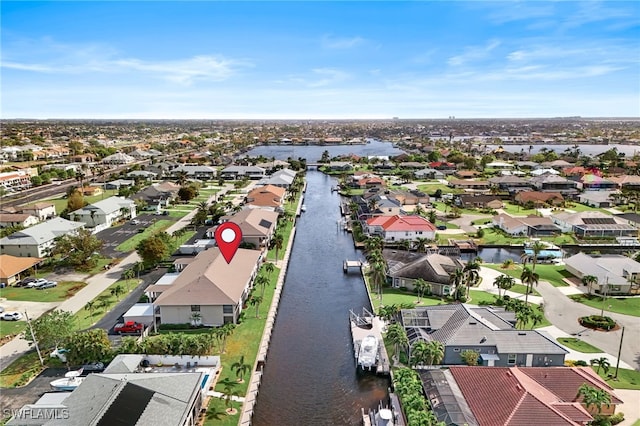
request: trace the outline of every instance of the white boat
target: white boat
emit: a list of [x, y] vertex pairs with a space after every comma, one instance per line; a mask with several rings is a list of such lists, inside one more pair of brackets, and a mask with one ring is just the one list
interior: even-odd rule
[[66, 373], [64, 378], [53, 380], [55, 381], [50, 382], [50, 386], [56, 391], [72, 391], [76, 389], [82, 382], [84, 378], [79, 376], [82, 374], [82, 369], [78, 370], [70, 371]]
[[373, 335], [368, 335], [361, 341], [360, 348], [358, 354], [358, 365], [365, 370], [370, 369], [376, 365], [378, 354], [378, 345], [379, 343], [377, 337]]
[[301, 205], [301, 208], [300, 208], [302, 212], [305, 212], [306, 210], [306, 205], [302, 204], [304, 205]]

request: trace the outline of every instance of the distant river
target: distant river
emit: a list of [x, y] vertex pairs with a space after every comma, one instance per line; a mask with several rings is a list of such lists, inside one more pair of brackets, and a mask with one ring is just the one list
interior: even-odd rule
[[371, 309], [362, 277], [357, 273], [344, 274], [342, 268], [343, 261], [361, 259], [361, 253], [355, 249], [351, 235], [338, 230], [339, 208], [339, 196], [330, 189], [337, 181], [319, 171], [309, 171], [307, 175], [308, 187], [304, 202], [307, 208], [298, 221], [298, 227], [277, 315], [252, 422], [256, 426], [350, 425], [361, 424], [361, 408], [375, 408], [379, 401], [386, 398], [389, 384], [387, 379], [373, 375], [357, 375], [349, 324], [349, 310], [360, 313], [363, 307]]
[[244, 154], [247, 156], [263, 156], [269, 158], [274, 157], [279, 160], [287, 160], [288, 157], [295, 159], [300, 158], [304, 158], [309, 162], [315, 162], [320, 160], [324, 151], [328, 151], [331, 157], [353, 154], [361, 157], [372, 156], [394, 156], [404, 153], [401, 149], [395, 148], [390, 142], [386, 142], [370, 139], [370, 143], [362, 145], [328, 145], [324, 146], [312, 145], [307, 146], [277, 145], [266, 145], [257, 147]]
[[[600, 154], [615, 147], [617, 151], [625, 153], [627, 157], [633, 156], [636, 152], [640, 153], [640, 145], [619, 145], [615, 144], [609, 145], [589, 145], [579, 145], [579, 148], [582, 154], [591, 156]], [[538, 153], [543, 148], [547, 148], [548, 150], [552, 150], [559, 154], [562, 153], [567, 149], [573, 150], [573, 145], [566, 144], [560, 145], [547, 145], [536, 144], [532, 145], [531, 153], [534, 154]], [[517, 153], [523, 151], [528, 154], [529, 143], [524, 145], [501, 145], [505, 151]], [[497, 146], [490, 145], [487, 149], [495, 149]]]

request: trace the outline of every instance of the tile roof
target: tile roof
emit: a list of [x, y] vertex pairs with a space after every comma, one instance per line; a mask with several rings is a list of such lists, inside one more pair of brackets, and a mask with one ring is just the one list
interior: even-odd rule
[[423, 217], [415, 215], [405, 216], [395, 215], [393, 216], [380, 216], [368, 219], [367, 224], [371, 226], [381, 226], [386, 231], [394, 231], [398, 232], [407, 231], [435, 231], [436, 227]]
[[286, 189], [271, 185], [264, 185], [266, 186], [258, 187], [250, 191], [247, 195], [248, 204], [266, 207], [278, 207], [282, 205], [284, 196], [286, 192]]
[[[622, 403], [613, 393], [610, 387], [604, 382], [589, 368], [549, 367], [468, 367], [450, 367], [451, 374], [464, 395], [466, 401], [480, 425], [496, 426], [501, 425], [515, 426], [532, 425], [580, 425], [592, 418], [576, 398], [579, 386], [585, 383], [603, 389], [611, 394], [613, 404]], [[490, 393], [491, 399], [485, 396]]]
[[278, 219], [278, 213], [273, 211], [258, 209], [243, 209], [229, 218], [233, 222], [238, 224], [244, 237], [258, 236], [263, 237], [268, 236], [274, 229]]
[[4, 254], [0, 254], [0, 279], [8, 279], [41, 262], [44, 259], [33, 257], [20, 257]]

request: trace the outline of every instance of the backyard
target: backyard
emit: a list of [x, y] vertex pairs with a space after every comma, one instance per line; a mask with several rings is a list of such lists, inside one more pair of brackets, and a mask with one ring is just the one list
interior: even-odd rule
[[[563, 265], [558, 265], [536, 264], [535, 271], [539, 276], [539, 281], [547, 281], [555, 287], [561, 287], [568, 286], [568, 284], [563, 280], [574, 276], [568, 272]], [[484, 263], [482, 266], [490, 268], [502, 273], [513, 277], [519, 280], [522, 273], [522, 265], [514, 265], [508, 269], [503, 269], [501, 265]]]

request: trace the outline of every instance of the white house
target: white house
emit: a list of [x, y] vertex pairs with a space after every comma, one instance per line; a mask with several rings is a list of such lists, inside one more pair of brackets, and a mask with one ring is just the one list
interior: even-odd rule
[[0, 240], [0, 252], [19, 257], [45, 257], [49, 255], [50, 251], [55, 245], [56, 238], [69, 234], [76, 234], [78, 230], [85, 227], [84, 223], [71, 221], [58, 217], [14, 233]]
[[104, 200], [88, 205], [83, 208], [70, 213], [71, 220], [82, 222], [95, 233], [110, 227], [116, 222], [121, 219], [133, 218], [136, 217], [136, 209], [135, 202], [129, 199], [122, 197], [113, 196]]

